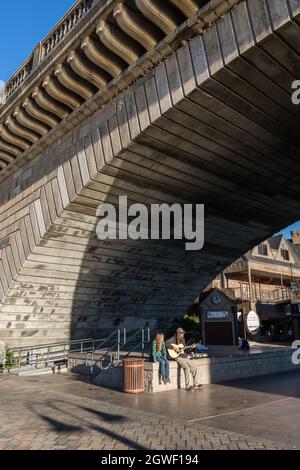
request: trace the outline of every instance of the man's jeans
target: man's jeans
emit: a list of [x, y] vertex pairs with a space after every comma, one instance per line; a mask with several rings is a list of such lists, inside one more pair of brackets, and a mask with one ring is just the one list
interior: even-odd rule
[[163, 379], [164, 380], [169, 378], [169, 363], [168, 358], [160, 356], [162, 357], [158, 357], [155, 359], [159, 362], [160, 366], [160, 373]]
[[200, 385], [200, 381], [199, 372], [197, 368], [190, 359], [182, 357], [179, 356], [176, 360], [176, 361], [179, 366], [183, 368], [185, 377], [186, 388], [189, 388], [193, 386], [197, 386]]

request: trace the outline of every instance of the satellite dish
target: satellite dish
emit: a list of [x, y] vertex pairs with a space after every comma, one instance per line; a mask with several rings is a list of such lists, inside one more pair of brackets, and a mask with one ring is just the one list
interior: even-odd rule
[[260, 319], [256, 312], [252, 310], [250, 310], [246, 317], [246, 326], [249, 333], [254, 336], [258, 334], [260, 332], [260, 328], [261, 324]]

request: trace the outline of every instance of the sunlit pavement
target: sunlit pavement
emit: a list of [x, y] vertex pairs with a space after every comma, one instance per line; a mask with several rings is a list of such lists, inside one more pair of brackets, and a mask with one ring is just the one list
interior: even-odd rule
[[26, 377], [0, 376], [0, 394], [2, 406], [0, 412], [0, 450], [25, 449], [107, 449], [180, 449], [300, 449], [300, 371], [286, 373], [259, 378], [236, 381], [224, 384], [206, 385], [196, 392], [175, 391], [152, 394], [131, 395], [94, 386], [73, 375], [46, 375], [34, 377]]

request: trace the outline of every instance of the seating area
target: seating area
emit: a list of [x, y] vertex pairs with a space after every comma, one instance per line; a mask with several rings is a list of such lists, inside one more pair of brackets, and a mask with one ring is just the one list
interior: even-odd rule
[[[202, 384], [216, 383], [249, 377], [264, 375], [296, 369], [300, 367], [293, 364], [291, 358], [293, 350], [288, 347], [257, 347], [253, 347], [250, 354], [241, 352], [234, 348], [225, 347], [222, 352], [222, 347], [216, 347], [211, 349], [209, 357], [194, 360], [200, 372], [200, 379]], [[171, 382], [167, 384], [160, 383], [159, 370], [159, 364], [151, 362], [145, 357], [144, 381], [145, 387], [145, 392], [153, 393], [185, 388], [183, 372], [174, 361], [170, 361], [170, 376]], [[98, 370], [93, 379], [93, 383], [110, 388], [123, 389], [123, 364], [121, 360], [106, 370]], [[69, 370], [76, 373], [89, 375], [90, 369], [78, 358], [69, 358]]]

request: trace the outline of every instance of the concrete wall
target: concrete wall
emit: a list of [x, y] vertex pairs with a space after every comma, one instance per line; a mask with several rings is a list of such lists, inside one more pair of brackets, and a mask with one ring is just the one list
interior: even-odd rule
[[[281, 372], [299, 369], [300, 367], [293, 364], [291, 358], [292, 350], [276, 351], [230, 357], [206, 358], [192, 360], [197, 365], [200, 375], [200, 382], [204, 384], [226, 382], [232, 380], [271, 374]], [[165, 385], [159, 383], [159, 367], [158, 363], [145, 362], [145, 392], [161, 392], [181, 388], [185, 388], [185, 383], [183, 370], [178, 368], [177, 363], [170, 361], [170, 375], [171, 383]], [[123, 385], [123, 366], [120, 364], [106, 371], [104, 370], [98, 373], [93, 383], [103, 386], [122, 389]]]

